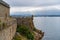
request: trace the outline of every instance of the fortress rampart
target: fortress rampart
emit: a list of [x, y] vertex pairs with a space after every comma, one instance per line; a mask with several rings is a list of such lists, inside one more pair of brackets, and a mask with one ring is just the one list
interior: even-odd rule
[[16, 19], [12, 18], [9, 16], [10, 8], [8, 4], [1, 0], [0, 1], [0, 40], [12, 40], [13, 36], [15, 35], [17, 26], [17, 22]]

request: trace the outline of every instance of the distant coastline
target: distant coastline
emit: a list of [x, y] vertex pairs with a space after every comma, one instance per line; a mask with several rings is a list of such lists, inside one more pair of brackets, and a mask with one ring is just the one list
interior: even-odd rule
[[60, 15], [34, 15], [34, 17], [60, 17]]
[[[60, 17], [60, 15], [34, 15], [32, 16], [35, 17]], [[30, 17], [33, 15], [12, 15], [10, 16], [15, 17], [28, 17], [26, 16]]]

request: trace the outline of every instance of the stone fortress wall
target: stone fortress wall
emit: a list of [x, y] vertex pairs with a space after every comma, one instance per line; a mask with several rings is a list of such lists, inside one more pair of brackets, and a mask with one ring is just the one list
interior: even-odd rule
[[16, 24], [15, 24], [11, 25], [11, 26], [0, 31], [0, 40], [12, 40], [12, 38], [13, 38], [16, 31]]
[[28, 26], [32, 31], [34, 27], [33, 18], [33, 16], [29, 16], [31, 17], [20, 17], [16, 18], [17, 20], [17, 24], [20, 25], [24, 25]]
[[33, 21], [33, 15], [29, 17], [19, 17], [17, 18], [16, 16], [17, 21], [17, 25], [26, 25], [26, 27], [30, 27], [29, 28], [34, 34], [34, 40], [41, 40], [43, 38], [44, 34], [44, 32], [42, 32], [42, 31], [35, 28]]
[[12, 40], [12, 39], [15, 34], [17, 26], [17, 22], [16, 19], [12, 18], [9, 16], [10, 8], [8, 4], [1, 0], [0, 1], [0, 40]]

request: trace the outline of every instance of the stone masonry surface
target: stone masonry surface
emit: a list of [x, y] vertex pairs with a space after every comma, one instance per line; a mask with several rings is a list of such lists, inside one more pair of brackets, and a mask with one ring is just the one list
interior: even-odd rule
[[10, 12], [10, 8], [8, 4], [1, 0], [0, 1], [0, 40], [12, 40], [14, 35], [15, 35], [16, 31], [17, 25], [16, 19], [10, 17], [9, 12]]

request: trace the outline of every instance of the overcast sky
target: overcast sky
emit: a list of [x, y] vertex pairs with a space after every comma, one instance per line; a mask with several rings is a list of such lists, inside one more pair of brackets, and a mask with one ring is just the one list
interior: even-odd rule
[[10, 6], [45, 6], [48, 5], [46, 6], [51, 5], [59, 5], [60, 4], [60, 0], [3, 0], [10, 4]]
[[25, 12], [30, 11], [31, 12], [39, 10], [41, 11], [48, 10], [57, 10], [55, 9], [60, 10], [60, 0], [3, 0], [6, 2], [10, 5], [11, 9], [10, 11], [11, 13], [18, 12]]

